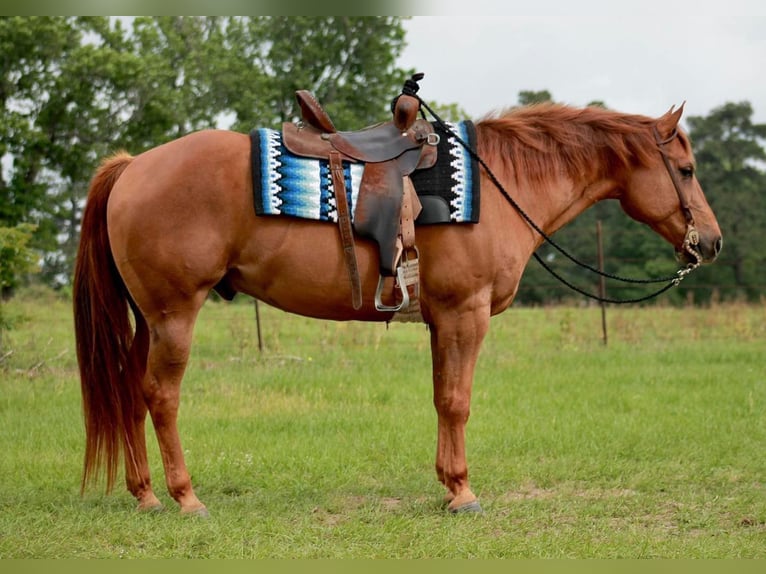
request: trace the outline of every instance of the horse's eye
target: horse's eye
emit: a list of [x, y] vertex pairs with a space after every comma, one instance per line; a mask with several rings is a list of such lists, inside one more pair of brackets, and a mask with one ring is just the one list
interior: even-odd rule
[[686, 179], [691, 179], [694, 175], [694, 167], [691, 165], [687, 165], [679, 167], [679, 171], [682, 176]]

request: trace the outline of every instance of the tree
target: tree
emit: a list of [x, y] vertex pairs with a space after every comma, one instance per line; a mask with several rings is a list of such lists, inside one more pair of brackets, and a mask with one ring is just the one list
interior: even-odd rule
[[22, 222], [35, 222], [39, 224], [33, 243], [37, 247], [48, 250], [55, 247], [56, 224], [51, 220], [51, 208], [48, 197], [56, 153], [53, 148], [63, 128], [56, 123], [62, 116], [56, 113], [54, 101], [58, 98], [56, 82], [62, 75], [62, 61], [81, 45], [81, 35], [72, 18], [40, 18], [4, 17], [0, 19], [0, 94], [0, 158], [4, 159], [0, 173], [0, 226], [13, 227]]
[[299, 89], [310, 90], [322, 104], [339, 129], [351, 130], [377, 122], [390, 113], [389, 106], [391, 99], [398, 94], [404, 81], [413, 71], [400, 70], [395, 65], [397, 56], [404, 47], [405, 33], [398, 17], [260, 17], [256, 18], [229, 18], [225, 25], [225, 46], [229, 56], [218, 83], [227, 106], [235, 113], [234, 129], [248, 132], [254, 125], [278, 128], [282, 122], [299, 119], [294, 93]]
[[128, 73], [110, 77], [117, 90], [116, 96], [124, 101], [121, 110], [123, 120], [118, 139], [120, 144], [136, 153], [200, 129], [216, 127], [220, 103], [216, 97], [216, 77], [223, 56], [221, 20], [215, 17], [195, 17], [165, 16], [161, 17], [138, 17], [133, 21], [132, 30], [127, 40], [131, 55]]
[[14, 227], [0, 227], [0, 293], [16, 284], [18, 275], [29, 272], [35, 268], [38, 262], [38, 255], [29, 244], [36, 226], [26, 223], [21, 223]]
[[105, 25], [105, 19], [46, 17], [0, 17], [0, 41], [3, 64], [0, 74], [0, 155], [4, 162], [0, 177], [0, 225], [13, 226], [22, 222], [36, 223], [37, 228], [31, 244], [46, 253], [44, 269], [47, 279], [65, 281], [76, 244], [80, 207], [93, 166], [106, 149], [116, 129], [116, 118], [110, 103], [110, 75], [122, 68], [123, 57], [116, 51], [107, 51], [85, 38], [92, 24]]
[[33, 225], [23, 223], [13, 227], [0, 227], [0, 362], [2, 362], [3, 344], [3, 332], [9, 328], [10, 324], [3, 311], [3, 301], [11, 288], [17, 284], [19, 276], [34, 270], [38, 262], [38, 256], [34, 250], [30, 248], [29, 243], [35, 229]]
[[525, 106], [540, 103], [552, 102], [553, 100], [552, 94], [547, 90], [534, 91], [532, 90], [521, 90], [518, 95], [518, 104], [521, 106]]

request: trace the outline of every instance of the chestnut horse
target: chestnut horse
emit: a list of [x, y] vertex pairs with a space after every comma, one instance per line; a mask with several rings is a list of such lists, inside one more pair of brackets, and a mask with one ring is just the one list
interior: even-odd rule
[[[285, 311], [330, 320], [390, 321], [392, 313], [376, 311], [373, 301], [379, 274], [377, 246], [357, 236], [357, 257], [364, 297], [362, 307], [356, 311], [336, 225], [286, 217], [259, 217], [254, 215], [249, 136], [228, 131], [210, 130], [190, 134], [133, 157], [123, 152], [103, 161], [91, 184], [84, 214], [74, 282], [74, 312], [86, 434], [83, 488], [105, 468], [108, 492], [113, 487], [121, 454], [124, 460], [127, 487], [143, 510], [162, 507], [150, 482], [144, 423], [149, 412], [161, 450], [167, 488], [184, 513], [208, 514], [192, 487], [177, 428], [181, 381], [189, 358], [194, 322], [211, 289], [247, 294]], [[483, 159], [481, 220], [475, 224], [418, 226], [415, 238], [420, 253], [421, 311], [430, 333], [434, 403], [438, 418], [435, 470], [445, 489], [449, 511], [481, 510], [469, 485], [465, 441], [474, 370], [492, 316], [506, 310], [514, 299], [525, 265], [542, 240], [494, 184], [499, 182], [545, 233], [552, 234], [597, 201], [616, 198], [629, 216], [647, 225], [674, 246], [681, 262], [713, 262], [721, 246], [721, 231], [693, 171], [695, 166], [689, 139], [678, 126], [683, 106], [656, 119], [594, 108], [541, 104], [489, 116], [476, 123], [478, 155]]]

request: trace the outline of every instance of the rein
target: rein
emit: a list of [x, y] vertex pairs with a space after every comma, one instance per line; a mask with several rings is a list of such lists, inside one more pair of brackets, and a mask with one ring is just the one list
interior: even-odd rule
[[655, 125], [654, 134], [658, 148], [680, 201], [681, 207], [687, 222], [687, 231], [682, 245], [683, 249], [694, 257], [696, 261], [678, 270], [673, 275], [651, 279], [628, 278], [604, 272], [581, 261], [569, 253], [540, 228], [511, 196], [497, 178], [483, 159], [431, 109], [423, 99], [415, 95], [423, 106], [435, 120], [439, 127], [456, 139], [484, 169], [495, 186], [514, 209], [545, 241], [573, 263], [600, 276], [624, 283], [639, 284], [667, 283], [662, 288], [643, 297], [632, 299], [613, 299], [592, 294], [574, 285], [556, 272], [535, 252], [533, 256], [542, 267], [563, 284], [582, 295], [603, 303], [627, 304], [642, 302], [656, 297], [680, 283], [687, 275], [701, 264], [701, 255], [692, 248], [699, 243], [699, 234], [695, 227], [692, 212], [681, 190], [680, 183], [663, 146], [674, 140], [679, 135], [676, 128], [668, 139], [662, 141]]

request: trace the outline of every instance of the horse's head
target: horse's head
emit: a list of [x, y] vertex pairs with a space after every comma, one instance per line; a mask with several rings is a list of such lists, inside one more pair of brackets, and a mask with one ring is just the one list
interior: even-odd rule
[[688, 136], [681, 130], [678, 124], [683, 112], [683, 104], [677, 111], [671, 109], [656, 121], [652, 129], [654, 143], [656, 147], [656, 160], [629, 173], [620, 198], [623, 208], [632, 218], [647, 224], [675, 247], [679, 260], [687, 264], [708, 263], [715, 260], [722, 246], [722, 235], [716, 219], [704, 195], [696, 174], [696, 167]]

